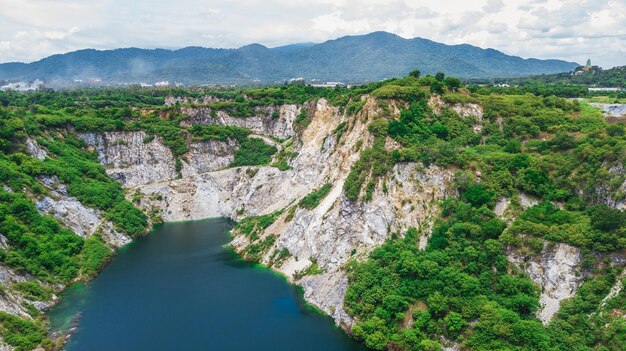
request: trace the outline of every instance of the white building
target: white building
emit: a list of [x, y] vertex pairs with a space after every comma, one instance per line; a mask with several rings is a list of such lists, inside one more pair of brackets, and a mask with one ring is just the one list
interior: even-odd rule
[[588, 90], [590, 92], [620, 92], [622, 89], [618, 87], [599, 87], [595, 88], [589, 87]]
[[334, 88], [338, 86], [341, 87], [345, 87], [346, 85], [345, 83], [341, 82], [326, 82], [322, 83], [313, 83], [310, 85], [314, 87], [329, 88]]

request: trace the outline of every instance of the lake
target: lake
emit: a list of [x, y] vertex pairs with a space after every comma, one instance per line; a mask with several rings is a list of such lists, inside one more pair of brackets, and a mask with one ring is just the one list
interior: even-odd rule
[[241, 351], [246, 350], [317, 350], [321, 351], [346, 350], [366, 350], [334, 325], [332, 319], [315, 312], [306, 306], [298, 290], [279, 275], [267, 269], [244, 262], [227, 246], [232, 223], [222, 218], [200, 221], [159, 225], [152, 233], [120, 249], [110, 264], [91, 282], [70, 287], [62, 295], [62, 302], [49, 312], [51, 331], [67, 330], [77, 320], [76, 329], [66, 345], [65, 351], [184, 350], [194, 351], [223, 350]]

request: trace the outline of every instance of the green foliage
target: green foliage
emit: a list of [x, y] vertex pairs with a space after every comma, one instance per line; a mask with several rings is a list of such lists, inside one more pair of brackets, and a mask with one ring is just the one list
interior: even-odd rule
[[57, 221], [50, 217], [40, 215], [34, 204], [22, 194], [10, 193], [0, 189], [0, 230], [6, 237], [11, 248], [2, 258], [3, 262], [18, 270], [23, 270], [40, 278], [53, 280], [57, 277], [65, 282], [70, 281], [78, 275], [79, 266], [76, 256], [80, 251], [83, 243], [81, 238], [67, 229], [61, 227]]
[[310, 119], [308, 115], [309, 113], [307, 109], [306, 108], [302, 108], [300, 112], [296, 118], [293, 123], [297, 128], [302, 129], [306, 128], [309, 124], [311, 120]]
[[249, 129], [233, 126], [211, 125], [195, 125], [190, 129], [193, 136], [203, 141], [216, 140], [222, 141], [235, 140], [241, 143], [245, 141], [248, 136], [253, 133]]
[[271, 257], [270, 256], [269, 266], [272, 267], [281, 267], [285, 260], [292, 256], [287, 248], [283, 248], [279, 250], [275, 250]]
[[0, 331], [6, 343], [15, 347], [16, 351], [26, 351], [34, 349], [42, 343], [45, 339], [46, 334], [45, 329], [35, 322], [28, 320], [0, 311]]
[[435, 81], [433, 81], [430, 85], [430, 92], [434, 94], [443, 94], [444, 92], [444, 85], [441, 81], [437, 80]]
[[298, 271], [293, 274], [293, 278], [295, 281], [299, 280], [305, 276], [315, 275], [322, 274], [326, 271], [320, 268], [315, 260], [313, 260], [311, 264], [306, 268], [300, 271]]
[[264, 239], [250, 244], [244, 248], [241, 253], [243, 257], [250, 261], [255, 262], [260, 262], [263, 257], [268, 250], [272, 247], [276, 240], [276, 236], [270, 235]]
[[[375, 324], [384, 337], [379, 340], [403, 340], [403, 331], [397, 326], [410, 311], [409, 306], [421, 303], [428, 307], [424, 312], [413, 311], [414, 323], [410, 328], [415, 331], [415, 345], [424, 340], [436, 341], [442, 333], [454, 339], [464, 334], [471, 322], [486, 323], [490, 306], [524, 320], [531, 318], [538, 305], [538, 291], [527, 277], [507, 275], [503, 246], [490, 238], [493, 234], [482, 230], [483, 224], [495, 219], [495, 215], [484, 207], [476, 208], [467, 203], [448, 200], [444, 206], [444, 211], [448, 216], [447, 221], [438, 223], [426, 251], [417, 249], [419, 234], [415, 229], [409, 230], [403, 239], [388, 242], [372, 253], [368, 261], [350, 266], [350, 282], [345, 301], [346, 310], [360, 319], [356, 332]], [[497, 339], [504, 345], [520, 347], [524, 346], [531, 350], [541, 350], [545, 344], [541, 342], [534, 344], [525, 341]], [[530, 325], [541, 328], [541, 323], [535, 319]], [[382, 342], [376, 346], [380, 349], [387, 343]]]
[[328, 194], [332, 188], [332, 186], [329, 182], [323, 185], [323, 186], [302, 198], [299, 203], [299, 206], [310, 210], [315, 209], [319, 204]]
[[420, 87], [412, 86], [402, 86], [390, 84], [391, 85], [385, 85], [373, 91], [372, 94], [376, 98], [385, 100], [386, 99], [393, 99], [407, 101], [411, 101], [425, 97], [425, 93]]
[[587, 212], [560, 210], [551, 203], [547, 201], [530, 208], [522, 213], [507, 230], [507, 234], [503, 239], [509, 242], [515, 242], [515, 235], [522, 234], [536, 236], [557, 242], [565, 242], [580, 247], [585, 247], [600, 252], [606, 252], [626, 249], [626, 215], [621, 211], [602, 206], [591, 206]]
[[419, 78], [421, 73], [419, 69], [414, 69], [416, 70], [411, 71], [409, 74], [410, 77]]
[[494, 196], [494, 193], [486, 189], [484, 185], [480, 184], [476, 184], [467, 189], [464, 193], [464, 198], [474, 206], [477, 207], [491, 203]]
[[47, 301], [51, 300], [54, 291], [50, 288], [42, 286], [42, 285], [35, 281], [25, 281], [21, 282], [16, 282], [13, 286], [16, 290], [22, 293], [24, 297], [34, 301]]
[[113, 252], [107, 246], [103, 244], [99, 238], [95, 236], [92, 236], [86, 239], [80, 254], [81, 268], [81, 274], [88, 277], [94, 276], [110, 258]]
[[[353, 165], [352, 169], [344, 183], [344, 189], [346, 197], [352, 201], [358, 200], [361, 190], [367, 179], [371, 179], [369, 183], [376, 184], [371, 181], [376, 181], [387, 174], [392, 166], [389, 154], [384, 147], [384, 139], [375, 141], [373, 147], [362, 151], [359, 160]], [[371, 198], [371, 189], [370, 196]]]
[[[495, 90], [499, 92], [509, 90], [517, 91], [521, 90], [531, 92], [538, 95], [553, 95], [565, 97], [581, 97], [589, 95], [587, 87], [591, 86], [606, 87], [619, 87], [626, 88], [626, 68], [623, 66], [605, 70], [595, 66], [589, 71], [584, 71], [579, 74], [572, 74], [568, 72], [554, 74], [533, 76], [521, 78], [499, 79], [492, 80], [488, 82], [484, 80], [473, 80], [473, 82], [479, 83], [495, 83], [499, 84], [506, 83], [517, 86], [517, 88], [501, 89]], [[580, 66], [578, 70], [583, 69]]]
[[40, 141], [55, 157], [48, 158], [39, 165], [33, 160], [36, 167], [29, 168], [29, 173], [34, 176], [41, 175], [55, 175], [64, 183], [68, 185], [67, 190], [69, 195], [74, 196], [85, 205], [92, 206], [104, 211], [107, 218], [113, 222], [121, 230], [132, 236], [137, 236], [145, 233], [148, 223], [145, 215], [125, 199], [121, 186], [115, 181], [107, 176], [104, 169], [98, 162], [94, 154], [82, 149], [85, 143], [71, 135], [67, 135], [64, 140], [50, 140], [40, 139]]
[[[350, 88], [321, 89], [295, 84], [265, 88], [241, 89], [146, 90], [137, 89], [20, 93], [0, 92], [0, 115], [0, 232], [7, 237], [9, 249], [0, 253], [1, 261], [15, 270], [30, 273], [45, 282], [66, 282], [95, 274], [112, 253], [95, 235], [85, 241], [60, 225], [55, 219], [39, 214], [31, 198], [46, 195], [48, 190], [39, 183], [40, 176], [57, 176], [69, 194], [86, 205], [101, 210], [120, 230], [134, 236], [144, 233], [148, 225], [146, 217], [127, 200], [119, 184], [108, 177], [94, 154], [74, 132], [144, 131], [144, 142], [161, 141], [171, 149], [181, 169], [190, 141], [235, 141], [240, 145], [232, 166], [270, 164], [282, 170], [289, 170], [289, 160], [297, 155], [287, 140], [281, 152], [254, 137], [249, 129], [215, 125], [190, 125], [180, 106], [162, 107], [165, 96], [202, 100], [208, 95], [221, 100], [204, 105], [212, 115], [220, 111], [242, 118], [254, 115], [277, 119], [276, 107], [286, 103], [300, 104], [324, 97], [349, 117], [332, 132], [338, 145], [354, 119], [367, 123], [372, 139], [358, 140], [353, 151], [360, 153], [343, 186], [347, 199], [370, 201], [379, 184], [386, 194], [389, 174], [395, 163], [410, 162], [464, 170], [456, 174], [460, 198], [444, 200], [426, 250], [417, 250], [418, 232], [411, 228], [403, 238], [390, 240], [370, 254], [368, 261], [349, 264], [350, 282], [345, 301], [347, 311], [358, 318], [352, 334], [372, 349], [415, 350], [441, 350], [441, 336], [460, 342], [462, 348], [481, 350], [618, 350], [623, 343], [626, 325], [617, 315], [623, 313], [624, 293], [600, 303], [620, 275], [619, 268], [595, 268], [574, 298], [564, 302], [555, 320], [546, 328], [533, 315], [539, 305], [537, 288], [506, 261], [504, 247], [523, 246], [532, 254], [540, 253], [545, 241], [564, 242], [583, 248], [586, 267], [592, 267], [594, 258], [626, 249], [624, 212], [600, 204], [624, 201], [622, 165], [626, 162], [624, 124], [608, 124], [599, 110], [587, 104], [555, 97], [579, 94], [578, 87], [526, 85], [518, 88], [463, 87], [459, 80], [444, 75], [420, 77], [416, 72], [407, 77]], [[243, 219], [232, 232], [247, 237], [246, 259], [258, 261], [268, 256], [271, 265], [280, 266], [290, 254], [286, 249], [274, 249], [276, 237], [264, 233], [282, 212]], [[28, 342], [31, 328], [18, 321], [0, 317], [3, 336], [18, 335], [15, 343]], [[289, 209], [292, 216], [298, 206], [313, 209], [328, 195], [332, 185], [326, 184]], [[513, 199], [508, 213], [516, 215], [509, 227], [490, 210], [501, 195]], [[50, 156], [43, 161], [26, 156], [25, 137], [34, 137]], [[483, 106], [483, 117], [460, 115], [455, 111], [469, 103]], [[294, 122], [298, 134], [310, 123], [312, 115], [304, 107]], [[19, 290], [35, 299], [46, 297], [45, 287], [26, 285]], [[520, 193], [535, 197], [540, 204], [524, 210], [517, 204]], [[427, 102], [429, 89], [441, 95], [444, 105], [432, 111]], [[366, 102], [365, 93], [379, 100], [377, 111], [358, 114]], [[298, 275], [322, 272], [315, 263]], [[388, 137], [401, 146], [393, 151], [385, 147]], [[392, 107], [401, 109], [400, 116], [392, 115]], [[245, 172], [254, 177], [256, 168]], [[364, 142], [372, 144], [361, 151]]]
[[241, 144], [239, 148], [235, 153], [234, 161], [230, 165], [231, 167], [246, 166], [251, 166], [269, 164], [271, 161], [273, 156], [277, 151], [276, 147], [266, 144], [261, 138], [246, 138]]
[[264, 229], [268, 228], [276, 219], [282, 212], [275, 212], [267, 215], [255, 216], [245, 218], [238, 223], [232, 231], [236, 235], [244, 235], [248, 237], [253, 241], [257, 239]]

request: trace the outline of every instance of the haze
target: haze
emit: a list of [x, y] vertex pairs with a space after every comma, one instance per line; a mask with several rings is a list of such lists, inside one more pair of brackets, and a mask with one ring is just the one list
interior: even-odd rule
[[124, 0], [87, 1], [81, 0], [50, 1], [44, 0], [0, 0], [0, 62], [22, 61], [29, 62], [54, 54], [87, 48], [106, 49], [124, 47], [159, 48], [179, 48], [187, 46], [221, 47], [232, 48], [255, 42], [271, 47], [298, 42], [319, 42], [345, 35], [361, 34], [381, 30], [395, 33], [406, 38], [418, 36], [449, 44], [467, 43], [485, 48], [491, 47], [512, 55], [541, 58], [553, 58], [584, 63], [588, 57], [596, 64], [605, 67], [623, 65], [626, 52], [626, 0], [596, 1], [520, 0], [514, 1], [492, 0], [441, 0], [436, 2], [417, 0], [374, 0], [370, 1], [328, 0], [252, 0], [245, 1], [151, 0], [128, 1]]

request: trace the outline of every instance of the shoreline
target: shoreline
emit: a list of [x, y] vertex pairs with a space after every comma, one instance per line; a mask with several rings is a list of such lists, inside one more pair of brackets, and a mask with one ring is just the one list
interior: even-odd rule
[[334, 328], [338, 329], [350, 338], [352, 334], [341, 326], [336, 324], [333, 318], [316, 306], [308, 302], [304, 297], [304, 291], [302, 286], [291, 279], [285, 274], [266, 265], [245, 259], [235, 248], [232, 244], [233, 237], [232, 230], [237, 222], [227, 217], [210, 217], [201, 219], [182, 221], [162, 222], [151, 225], [150, 230], [143, 235], [135, 238], [126, 244], [113, 250], [111, 255], [98, 271], [95, 275], [85, 278], [79, 279], [62, 288], [57, 294], [58, 298], [43, 314], [45, 317], [45, 325], [48, 333], [47, 336], [59, 347], [54, 350], [62, 350], [75, 333], [80, 322], [82, 311], [78, 311], [71, 319], [69, 326], [65, 329], [51, 330], [50, 319], [49, 313], [64, 301], [63, 294], [73, 287], [83, 284], [86, 286], [99, 276], [102, 271], [109, 265], [122, 250], [126, 250], [131, 247], [139, 240], [153, 234], [162, 226], [170, 224], [183, 224], [185, 223], [224, 220], [232, 225], [226, 232], [229, 241], [221, 246], [230, 253], [237, 262], [250, 268], [262, 270], [268, 272], [284, 281], [294, 290], [298, 304], [304, 309], [310, 312], [328, 319], [332, 323]]

